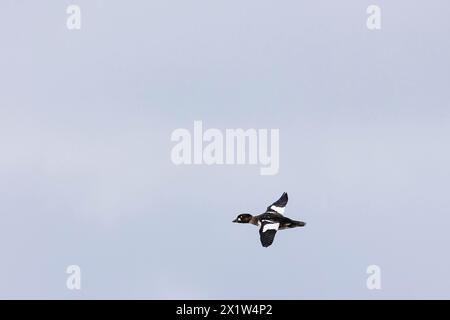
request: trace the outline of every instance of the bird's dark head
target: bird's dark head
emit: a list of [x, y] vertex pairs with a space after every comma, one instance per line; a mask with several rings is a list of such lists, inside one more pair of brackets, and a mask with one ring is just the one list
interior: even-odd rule
[[243, 214], [239, 214], [235, 220], [233, 220], [233, 222], [238, 223], [250, 223], [251, 219], [252, 219], [252, 215], [250, 214], [245, 213]]

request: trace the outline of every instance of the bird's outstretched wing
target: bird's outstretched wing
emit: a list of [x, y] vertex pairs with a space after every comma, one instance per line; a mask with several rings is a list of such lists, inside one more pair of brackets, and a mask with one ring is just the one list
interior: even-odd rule
[[278, 200], [268, 207], [266, 212], [277, 213], [281, 215], [285, 214], [284, 213], [285, 207], [287, 204], [288, 200], [288, 196], [286, 192], [284, 192], [280, 198]]
[[267, 247], [271, 245], [273, 242], [276, 233], [279, 227], [279, 223], [268, 220], [261, 221], [260, 231], [259, 229], [261, 243], [263, 247]]

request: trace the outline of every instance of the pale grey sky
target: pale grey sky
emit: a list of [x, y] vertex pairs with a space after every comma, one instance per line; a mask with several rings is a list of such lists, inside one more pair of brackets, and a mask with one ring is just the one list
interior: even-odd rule
[[[450, 118], [450, 26], [448, 1], [260, 1], [185, 1], [31, 1], [3, 0], [0, 4], [0, 298], [262, 298], [266, 299], [337, 298], [450, 298], [449, 260]], [[194, 120], [201, 120], [206, 128], [280, 128], [280, 172], [274, 176], [261, 176], [257, 166], [176, 166], [170, 161], [171, 132], [178, 128], [192, 128]], [[290, 195], [286, 216], [308, 222], [305, 228], [279, 232], [272, 247], [261, 248], [256, 227], [230, 223], [239, 212], [260, 213], [285, 191]], [[382, 291], [369, 291], [366, 287], [366, 266], [374, 264], [382, 267]], [[366, 28], [366, 7], [377, 3], [382, 9], [382, 30], [370, 31]], [[82, 291], [67, 290], [65, 268], [74, 263], [82, 269]], [[66, 30], [66, 8], [70, 3], [81, 6], [82, 28], [78, 31]]]

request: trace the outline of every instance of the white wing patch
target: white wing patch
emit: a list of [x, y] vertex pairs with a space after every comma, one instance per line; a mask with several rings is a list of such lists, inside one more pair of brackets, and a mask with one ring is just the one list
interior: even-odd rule
[[269, 207], [271, 208], [270, 209], [280, 214], [284, 214], [285, 208], [286, 207], [280, 207], [273, 205]]
[[277, 231], [279, 227], [279, 223], [268, 223], [263, 226], [262, 231], [263, 233], [269, 230], [273, 230]]

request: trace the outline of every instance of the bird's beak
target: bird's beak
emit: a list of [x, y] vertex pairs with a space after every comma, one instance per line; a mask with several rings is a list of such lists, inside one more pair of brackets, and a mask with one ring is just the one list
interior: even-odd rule
[[231, 222], [237, 223], [238, 221], [237, 217], [236, 219]]

